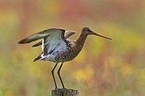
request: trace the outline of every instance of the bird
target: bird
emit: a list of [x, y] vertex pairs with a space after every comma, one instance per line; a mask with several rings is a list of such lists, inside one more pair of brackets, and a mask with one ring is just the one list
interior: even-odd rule
[[36, 58], [35, 57], [34, 62], [40, 60], [55, 62], [56, 63], [53, 68], [51, 72], [52, 74], [53, 80], [55, 85], [55, 89], [58, 89], [54, 74], [54, 71], [58, 64], [58, 63], [62, 63], [61, 64], [57, 72], [58, 75], [61, 83], [62, 87], [65, 88], [63, 81], [60, 74], [60, 71], [64, 63], [65, 62], [73, 60], [80, 52], [82, 49], [86, 39], [87, 39], [87, 36], [92, 35], [93, 35], [105, 38], [111, 40], [113, 40], [112, 39], [106, 36], [105, 36], [93, 31], [90, 27], [86, 26], [88, 27], [83, 27], [81, 32], [77, 39], [75, 40], [71, 40], [67, 38], [71, 37], [74, 33], [75, 35], [75, 31], [67, 31], [63, 28], [53, 28], [47, 29], [37, 33], [35, 33], [23, 39], [18, 42], [20, 44], [25, 44], [30, 43], [37, 40], [42, 39], [41, 41], [33, 45], [32, 47], [36, 47], [42, 45], [42, 51], [40, 55]]

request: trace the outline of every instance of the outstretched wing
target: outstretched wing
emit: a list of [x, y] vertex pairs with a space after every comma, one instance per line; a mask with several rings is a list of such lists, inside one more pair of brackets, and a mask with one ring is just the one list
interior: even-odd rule
[[66, 31], [64, 35], [64, 38], [67, 39], [74, 34], [75, 34], [75, 31]]
[[[65, 31], [64, 38], [65, 39], [67, 39], [74, 34], [75, 34], [75, 31]], [[41, 41], [37, 43], [32, 46], [32, 47], [36, 47], [42, 45], [42, 41]]]
[[45, 38], [52, 34], [56, 34], [61, 33], [63, 38], [64, 38], [64, 36], [65, 30], [60, 28], [50, 28], [52, 29], [48, 29], [37, 33], [33, 34], [26, 38], [18, 42], [19, 44], [23, 44], [30, 43], [39, 39]]
[[[39, 60], [44, 58], [46, 55], [51, 54], [54, 56], [61, 51], [65, 50], [67, 48], [67, 44], [65, 43], [67, 43], [64, 37], [65, 31], [64, 29], [54, 28], [50, 29], [48, 29], [38, 33], [33, 34], [26, 38], [20, 41], [19, 40], [19, 44], [23, 44], [30, 43], [39, 39], [43, 39], [42, 42], [42, 52], [38, 59], [38, 58], [37, 56], [37, 60]], [[36, 61], [35, 59], [34, 61]]]
[[32, 47], [36, 47], [42, 45], [42, 41], [41, 41], [37, 43], [32, 46]]

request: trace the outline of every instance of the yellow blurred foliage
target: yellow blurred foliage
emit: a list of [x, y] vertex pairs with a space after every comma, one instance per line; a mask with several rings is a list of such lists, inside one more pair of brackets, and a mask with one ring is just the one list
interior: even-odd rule
[[6, 91], [4, 96], [15, 96], [12, 90], [8, 90]]
[[73, 72], [73, 77], [77, 79], [75, 80], [82, 81], [83, 81], [87, 79], [90, 80], [92, 77], [94, 73], [93, 68], [92, 69], [91, 65], [88, 64], [84, 69], [81, 69], [77, 70], [74, 74]]
[[39, 1], [39, 3], [43, 6], [39, 6], [41, 7], [41, 11], [45, 14], [45, 12], [48, 12], [49, 16], [56, 16], [58, 14], [59, 10], [59, 4], [57, 2], [59, 1], [51, 0], [47, 1], [49, 0], [45, 0], [45, 2], [43, 1]]
[[145, 79], [145, 68], [143, 68], [140, 72], [140, 77], [144, 79]]
[[131, 75], [133, 72], [133, 66], [130, 64], [124, 63], [126, 64], [122, 64], [120, 67], [120, 72], [124, 75]]

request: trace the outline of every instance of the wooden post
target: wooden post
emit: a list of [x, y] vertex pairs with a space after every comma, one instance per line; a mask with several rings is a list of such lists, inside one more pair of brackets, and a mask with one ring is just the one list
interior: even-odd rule
[[52, 96], [78, 96], [79, 92], [78, 94], [78, 90], [70, 89], [63, 88], [61, 89], [52, 90]]

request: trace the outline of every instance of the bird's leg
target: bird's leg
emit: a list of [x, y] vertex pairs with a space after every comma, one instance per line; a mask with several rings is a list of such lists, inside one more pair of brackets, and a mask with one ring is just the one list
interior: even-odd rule
[[63, 83], [62, 79], [60, 75], [60, 71], [62, 67], [63, 63], [64, 62], [62, 62], [57, 72], [60, 80], [63, 87], [64, 89], [65, 87]]
[[52, 74], [55, 85], [55, 89], [57, 89], [57, 86], [54, 74], [54, 71], [57, 65], [58, 65], [58, 61], [54, 67], [51, 72]]

